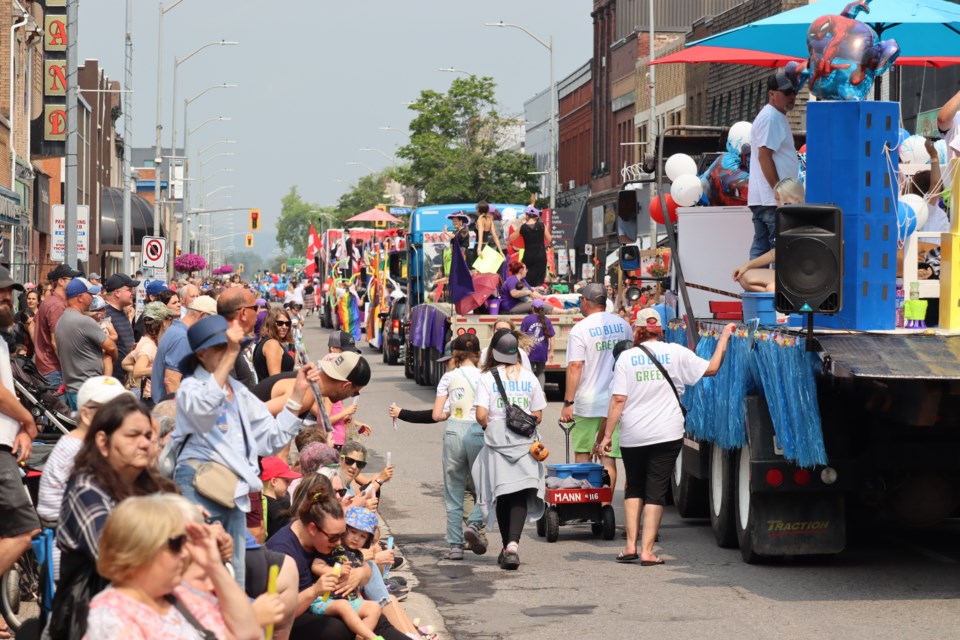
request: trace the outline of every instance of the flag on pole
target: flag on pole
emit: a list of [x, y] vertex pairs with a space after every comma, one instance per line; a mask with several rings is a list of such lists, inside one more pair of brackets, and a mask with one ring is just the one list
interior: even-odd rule
[[316, 259], [320, 245], [320, 239], [313, 225], [311, 223], [309, 230], [309, 238], [306, 253], [306, 265], [305, 272], [308, 277], [312, 277], [317, 270]]

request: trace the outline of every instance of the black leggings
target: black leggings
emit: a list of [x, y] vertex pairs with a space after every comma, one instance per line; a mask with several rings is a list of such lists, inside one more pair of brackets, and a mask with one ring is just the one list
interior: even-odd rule
[[535, 489], [526, 489], [517, 492], [498, 496], [496, 503], [496, 511], [498, 526], [500, 530], [503, 546], [506, 547], [509, 542], [519, 542], [528, 512], [528, 494]]

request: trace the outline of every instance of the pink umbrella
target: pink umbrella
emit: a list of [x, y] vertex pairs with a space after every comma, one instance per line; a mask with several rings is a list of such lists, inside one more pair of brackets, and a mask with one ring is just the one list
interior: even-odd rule
[[404, 221], [386, 212], [376, 209], [372, 209], [356, 215], [346, 220], [346, 222], [369, 222], [394, 223], [399, 224]]

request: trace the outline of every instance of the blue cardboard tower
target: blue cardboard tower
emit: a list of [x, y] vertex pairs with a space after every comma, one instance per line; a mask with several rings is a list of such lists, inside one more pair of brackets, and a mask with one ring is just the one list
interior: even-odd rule
[[897, 217], [898, 190], [896, 176], [898, 165], [899, 104], [891, 102], [846, 102], [819, 101], [807, 103], [807, 155], [806, 200], [812, 204], [835, 204], [841, 208], [843, 217], [844, 264], [842, 310], [834, 316], [817, 315], [814, 319], [816, 327], [857, 330], [886, 330], [895, 328], [896, 296]]

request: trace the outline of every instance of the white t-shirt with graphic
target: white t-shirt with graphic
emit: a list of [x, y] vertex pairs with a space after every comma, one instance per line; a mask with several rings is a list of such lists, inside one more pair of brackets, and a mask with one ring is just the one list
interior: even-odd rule
[[[682, 438], [684, 433], [684, 418], [670, 385], [646, 354], [635, 347], [622, 353], [617, 361], [612, 384], [612, 394], [627, 396], [620, 423], [620, 447], [637, 447], [672, 441]], [[701, 358], [692, 351], [680, 345], [653, 341], [646, 341], [642, 345], [653, 353], [669, 374], [682, 397], [686, 386], [693, 385], [702, 378], [710, 362]]]
[[574, 400], [574, 414], [581, 417], [603, 417], [607, 415], [610, 398], [610, 389], [614, 365], [613, 348], [619, 341], [633, 339], [630, 327], [620, 316], [605, 312], [597, 312], [586, 317], [575, 325], [568, 334], [566, 357], [567, 363], [578, 361], [583, 362], [583, 370]]
[[[508, 379], [504, 366], [499, 366], [498, 370], [509, 402], [521, 408], [529, 414], [546, 409], [547, 403], [543, 390], [536, 376], [529, 370], [521, 367], [519, 377], [515, 380]], [[487, 372], [481, 376], [476, 395], [475, 403], [477, 407], [484, 407], [488, 409], [488, 420], [506, 419], [506, 412], [501, 395], [492, 372]]]
[[449, 412], [450, 418], [472, 422], [476, 422], [475, 407], [476, 392], [481, 375], [480, 369], [474, 366], [464, 366], [446, 373], [442, 377], [437, 388], [437, 397], [446, 396], [445, 411]]

